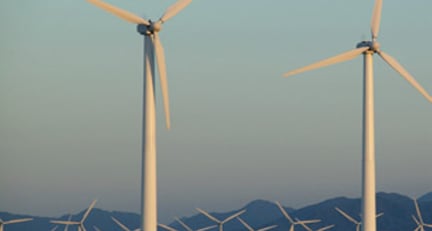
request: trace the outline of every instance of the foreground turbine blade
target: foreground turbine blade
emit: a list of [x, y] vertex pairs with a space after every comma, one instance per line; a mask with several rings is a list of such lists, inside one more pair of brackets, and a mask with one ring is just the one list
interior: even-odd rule
[[340, 209], [336, 207], [335, 209], [342, 215], [349, 220], [355, 224], [359, 224], [359, 222], [350, 216]]
[[432, 103], [432, 96], [428, 94], [424, 88], [419, 84], [409, 72], [405, 70], [399, 62], [389, 55], [381, 51], [378, 52], [378, 53], [384, 61], [385, 61], [395, 70], [400, 74], [415, 88], [429, 101]]
[[112, 217], [111, 218], [112, 220], [125, 231], [130, 231], [130, 229], [129, 229], [123, 224], [118, 220], [116, 218]]
[[199, 208], [196, 208], [197, 212], [198, 211], [207, 217], [211, 220], [219, 224], [220, 223], [222, 222], [220, 221], [216, 218], [211, 215], [205, 211]]
[[5, 224], [11, 224], [18, 223], [27, 222], [33, 220], [33, 218], [26, 218], [22, 219], [16, 219], [4, 222], [2, 223]]
[[166, 126], [169, 130], [171, 125], [170, 112], [168, 86], [167, 80], [166, 65], [164, 50], [159, 38], [158, 33], [155, 33], [153, 39], [154, 48], [157, 61], [159, 75], [160, 77], [160, 83], [163, 99], [164, 108], [166, 121]]
[[98, 200], [93, 200], [92, 202], [86, 211], [81, 220], [81, 223], [83, 223], [87, 218], [89, 214], [95, 205], [97, 201]]
[[382, 0], [376, 0], [373, 12], [371, 23], [371, 29], [372, 39], [375, 40], [378, 36], [380, 25], [382, 9]]
[[228, 217], [221, 222], [224, 223], [225, 223], [239, 216], [245, 212], [246, 212], [246, 210], [242, 210], [242, 211], [236, 213]]
[[107, 3], [103, 2], [99, 0], [87, 0], [88, 2], [93, 4], [117, 16], [127, 21], [132, 23], [139, 24], [150, 25], [148, 21], [142, 18], [124, 10]]
[[276, 202], [275, 202], [286, 219], [287, 218], [290, 222], [292, 224], [294, 223], [294, 221], [288, 214], [282, 206], [277, 200]]
[[346, 61], [350, 60], [358, 56], [370, 48], [366, 47], [361, 47], [341, 54], [318, 62], [292, 71], [288, 72], [283, 75], [284, 77], [288, 77], [294, 75], [304, 72], [323, 67], [327, 66]]
[[160, 19], [161, 22], [165, 22], [177, 14], [188, 5], [193, 1], [191, 0], [179, 0], [168, 8], [164, 14]]

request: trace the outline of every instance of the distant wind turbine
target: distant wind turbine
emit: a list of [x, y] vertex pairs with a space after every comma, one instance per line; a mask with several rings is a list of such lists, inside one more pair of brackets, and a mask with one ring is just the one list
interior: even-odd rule
[[4, 220], [0, 219], [0, 231], [3, 231], [4, 230], [4, 226], [8, 225], [13, 224], [21, 223], [31, 221], [34, 219], [32, 218], [24, 218], [20, 219], [15, 219], [7, 221], [2, 221]]
[[256, 230], [253, 228], [247, 223], [242, 219], [239, 217], [236, 218], [250, 231], [265, 231], [273, 229], [277, 227], [277, 225], [274, 225], [261, 228]]
[[78, 227], [78, 231], [86, 231], [84, 224], [88, 216], [95, 205], [97, 201], [98, 200], [93, 200], [89, 207], [88, 207], [81, 220], [79, 221], [69, 221], [71, 220], [65, 221], [56, 220], [50, 221], [50, 222], [54, 224], [73, 225], [77, 225]]
[[308, 224], [317, 223], [321, 221], [322, 220], [315, 219], [317, 220], [304, 220], [302, 221], [298, 219], [297, 218], [295, 222], [282, 206], [277, 200], [275, 203], [279, 208], [284, 217], [289, 221], [291, 225], [289, 231], [294, 231], [295, 226], [301, 224]]
[[184, 8], [191, 3], [192, 0], [180, 0], [168, 8], [159, 20], [155, 21], [147, 20], [114, 6], [98, 0], [86, 0], [89, 2], [131, 23], [137, 24], [137, 29], [140, 34], [144, 36], [144, 79], [143, 108], [143, 127], [142, 134], [143, 138], [142, 149], [142, 164], [141, 215], [141, 229], [147, 231], [157, 231], [157, 207], [156, 146], [156, 128], [155, 95], [155, 73], [154, 62], [156, 57], [160, 79], [160, 84], [162, 91], [167, 128], [170, 129], [170, 117], [168, 91], [165, 57], [163, 48], [159, 38], [159, 33], [162, 27], [162, 24], [178, 13]]
[[295, 75], [307, 71], [350, 60], [362, 54], [364, 55], [364, 92], [363, 115], [363, 152], [362, 185], [362, 210], [364, 221], [364, 225], [363, 230], [368, 231], [376, 231], [376, 218], [375, 220], [376, 208], [375, 188], [376, 186], [375, 165], [374, 112], [373, 55], [376, 53], [395, 70], [401, 75], [430, 102], [432, 102], [432, 97], [394, 58], [380, 50], [380, 46], [377, 40], [380, 25], [382, 6], [382, 0], [376, 0], [371, 23], [371, 27], [372, 41], [364, 41], [357, 44], [357, 49], [343, 53], [334, 57], [323, 60], [308, 66], [291, 71], [284, 74], [285, 77]]
[[236, 213], [228, 217], [223, 220], [220, 220], [211, 215], [207, 212], [199, 208], [196, 208], [197, 210], [198, 211], [205, 216], [216, 223], [217, 223], [218, 227], [219, 227], [219, 231], [223, 231], [223, 225], [229, 221], [239, 216], [245, 212], [247, 211], [245, 210], [243, 210]]
[[[111, 219], [119, 226], [120, 226], [121, 229], [125, 231], [131, 231], [130, 229], [123, 224], [118, 220], [115, 218], [111, 216]], [[133, 231], [140, 231], [140, 229], [136, 229]]]
[[413, 214], [412, 217], [415, 222], [416, 222], [417, 226], [417, 228], [413, 231], [424, 231], [424, 227], [432, 228], [432, 224], [428, 224], [424, 223], [420, 209], [418, 204], [417, 199], [413, 199], [414, 202], [417, 215], [418, 218], [416, 218]]
[[206, 231], [211, 229], [217, 227], [217, 225], [214, 225], [202, 228], [195, 230], [194, 230], [189, 226], [184, 223], [180, 218], [176, 217], [175, 220], [183, 227], [188, 231]]
[[[350, 216], [342, 210], [337, 207], [335, 209], [343, 216], [350, 221], [356, 225], [356, 231], [360, 231], [361, 227], [361, 221], [359, 221]], [[378, 214], [377, 214], [375, 219], [380, 217], [385, 213], [380, 213]]]

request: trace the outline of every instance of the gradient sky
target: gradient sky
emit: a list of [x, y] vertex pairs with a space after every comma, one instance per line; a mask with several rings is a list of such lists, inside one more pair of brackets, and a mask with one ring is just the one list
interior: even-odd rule
[[[197, 0], [164, 26], [161, 36], [166, 52], [173, 128], [168, 132], [164, 127], [163, 111], [158, 91], [158, 175], [160, 220], [166, 222], [174, 216], [185, 216], [194, 213], [195, 206], [214, 211], [235, 209], [254, 199], [278, 200], [288, 206], [301, 207], [335, 196], [360, 197], [361, 168], [362, 58], [285, 79], [281, 77], [284, 72], [354, 48], [357, 42], [369, 38], [369, 26], [374, 1], [353, 0], [257, 1]], [[0, 1], [0, 159], [0, 211], [46, 216], [55, 216], [82, 210], [96, 197], [99, 201], [96, 207], [105, 209], [138, 212], [140, 197], [141, 158], [142, 38], [133, 26], [81, 0], [6, 1]], [[375, 55], [376, 97], [376, 124], [377, 190], [417, 197], [432, 190], [432, 105], [394, 71]], [[428, 91], [432, 94], [432, 21], [430, 0], [384, 1], [380, 38], [382, 49], [399, 60]], [[106, 0], [113, 4], [145, 17], [157, 19], [174, 0]]]

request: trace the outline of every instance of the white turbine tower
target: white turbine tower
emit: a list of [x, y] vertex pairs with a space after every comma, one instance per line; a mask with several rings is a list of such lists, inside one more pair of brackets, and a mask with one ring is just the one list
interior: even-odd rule
[[317, 223], [321, 221], [317, 219], [315, 220], [302, 220], [296, 219], [296, 221], [295, 222], [282, 206], [277, 200], [276, 202], [275, 202], [283, 215], [290, 223], [291, 225], [289, 231], [294, 231], [295, 226], [301, 224], [308, 224]]
[[180, 218], [176, 217], [175, 220], [183, 227], [188, 231], [206, 231], [216, 227], [218, 226], [214, 225], [202, 228], [195, 230], [194, 230], [189, 226], [184, 223]]
[[364, 55], [364, 94], [363, 117], [363, 153], [362, 176], [362, 210], [364, 221], [364, 225], [363, 230], [368, 231], [376, 231], [376, 218], [375, 220], [376, 209], [375, 186], [376, 188], [375, 178], [375, 150], [374, 127], [374, 101], [373, 66], [373, 54], [377, 53], [378, 55], [403, 77], [429, 101], [432, 102], [432, 97], [426, 91], [394, 58], [380, 50], [380, 46], [377, 40], [380, 24], [382, 5], [382, 0], [376, 0], [372, 18], [371, 27], [372, 41], [364, 41], [357, 44], [357, 49], [332, 57], [305, 67], [301, 68], [285, 73], [284, 76], [286, 77], [341, 62], [350, 60], [362, 54]]
[[250, 231], [265, 231], [273, 229], [277, 227], [277, 225], [274, 225], [261, 228], [256, 230], [253, 228], [247, 223], [242, 219], [239, 217], [236, 218]]
[[[356, 231], [360, 231], [362, 222], [357, 220], [350, 216], [342, 210], [337, 207], [335, 209], [343, 216], [350, 221], [356, 225]], [[376, 215], [376, 218], [382, 217], [381, 216], [385, 213], [380, 213]]]
[[156, 160], [156, 123], [155, 100], [155, 75], [154, 58], [157, 60], [164, 106], [167, 128], [170, 129], [170, 114], [169, 107], [168, 88], [166, 74], [166, 68], [164, 52], [162, 45], [159, 39], [159, 34], [162, 24], [178, 13], [189, 4], [193, 0], [180, 0], [168, 8], [159, 20], [155, 21], [147, 20], [99, 0], [86, 0], [89, 2], [131, 23], [137, 24], [137, 29], [140, 34], [144, 36], [144, 79], [143, 108], [143, 129], [142, 134], [143, 138], [142, 149], [142, 166], [141, 213], [142, 217], [141, 222], [141, 229], [147, 231], [157, 231], [157, 193]]
[[247, 211], [245, 210], [243, 210], [236, 213], [228, 217], [223, 220], [220, 220], [211, 215], [207, 212], [199, 208], [196, 208], [197, 210], [198, 211], [205, 216], [216, 223], [217, 223], [218, 227], [219, 227], [219, 231], [223, 231], [223, 225], [229, 221], [239, 216], [245, 212]]
[[415, 222], [416, 222], [417, 226], [417, 228], [413, 231], [424, 231], [424, 227], [432, 228], [432, 224], [428, 224], [424, 223], [420, 209], [418, 203], [416, 199], [413, 199], [415, 206], [417, 217], [417, 219], [413, 214], [412, 217]]
[[56, 220], [50, 221], [50, 222], [54, 224], [62, 224], [67, 226], [70, 225], [77, 225], [78, 227], [78, 231], [86, 231], [84, 224], [88, 216], [95, 205], [97, 201], [98, 200], [93, 200], [89, 207], [88, 207], [81, 220], [79, 221], [69, 221], [71, 220], [65, 221]]
[[[111, 217], [112, 220], [119, 226], [120, 226], [121, 229], [125, 231], [131, 231], [130, 229], [120, 222], [120, 221], [113, 217]], [[140, 231], [140, 229], [136, 229], [133, 231]]]
[[31, 221], [34, 219], [32, 218], [25, 218], [21, 219], [16, 219], [5, 221], [4, 222], [1, 218], [0, 221], [0, 231], [3, 231], [4, 230], [4, 226], [8, 225], [13, 224], [21, 223]]

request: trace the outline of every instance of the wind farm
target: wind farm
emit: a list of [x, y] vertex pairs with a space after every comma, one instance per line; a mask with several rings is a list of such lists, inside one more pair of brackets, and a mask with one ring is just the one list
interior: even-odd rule
[[[5, 231], [24, 230], [32, 226], [45, 230], [126, 230], [163, 230], [163, 226], [176, 230], [249, 230], [253, 229], [288, 230], [350, 230], [356, 227], [334, 207], [341, 208], [360, 223], [363, 230], [428, 230], [432, 224], [429, 201], [432, 128], [430, 124], [431, 108], [430, 49], [427, 45], [432, 37], [429, 31], [432, 21], [427, 10], [432, 4], [427, 2], [397, 3], [386, 1], [317, 3], [312, 6], [302, 2], [251, 3], [186, 1], [141, 1], [97, 0], [59, 3], [49, 0], [46, 5], [1, 2], [3, 34], [1, 49], [0, 85], [2, 114], [0, 122], [0, 218], [4, 221], [28, 218], [34, 220], [5, 226]], [[289, 72], [289, 78], [281, 78], [281, 73], [352, 46], [352, 41], [362, 41], [352, 50], [313, 66]], [[87, 214], [87, 204], [98, 197], [98, 208], [91, 208]], [[325, 65], [330, 67], [317, 71], [308, 71]], [[331, 63], [353, 60], [336, 66]], [[372, 38], [363, 34], [370, 29]], [[245, 212], [223, 222], [240, 211]], [[378, 220], [377, 212], [385, 212]], [[206, 208], [203, 214], [197, 208]]]

